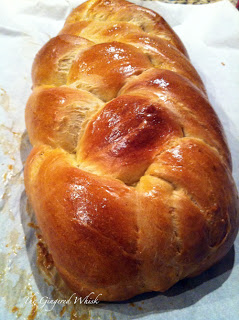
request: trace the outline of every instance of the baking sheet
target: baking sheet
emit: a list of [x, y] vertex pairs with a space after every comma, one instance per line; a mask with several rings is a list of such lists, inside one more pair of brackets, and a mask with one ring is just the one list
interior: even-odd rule
[[[101, 303], [91, 306], [78, 302], [74, 305], [74, 298], [64, 307], [64, 302], [52, 304], [59, 296], [57, 290], [59, 280], [55, 274], [53, 279], [57, 284], [55, 289], [44, 280], [36, 262], [37, 258], [36, 247], [37, 240], [35, 235], [37, 231], [34, 227], [34, 216], [28, 205], [23, 185], [23, 167], [27, 156], [31, 148], [25, 129], [24, 110], [27, 99], [31, 91], [31, 66], [35, 55], [45, 42], [58, 33], [71, 10], [82, 2], [77, 0], [20, 0], [0, 0], [0, 140], [0, 176], [2, 180], [0, 187], [0, 220], [1, 226], [0, 239], [0, 319], [86, 319], [175, 319], [179, 320], [192, 319], [198, 320], [205, 319], [228, 319], [235, 320], [239, 319], [239, 237], [227, 256], [216, 265], [196, 278], [183, 280], [165, 293], [148, 293], [122, 303]], [[158, 2], [138, 1], [137, 3], [155, 10], [165, 18], [179, 35], [187, 48], [192, 62], [200, 74], [206, 86], [210, 100], [223, 124], [232, 153], [235, 180], [239, 187], [239, 73], [239, 13], [228, 0], [207, 5], [187, 5], [167, 4]], [[66, 292], [65, 299], [70, 299]], [[51, 270], [51, 278], [55, 271]]]

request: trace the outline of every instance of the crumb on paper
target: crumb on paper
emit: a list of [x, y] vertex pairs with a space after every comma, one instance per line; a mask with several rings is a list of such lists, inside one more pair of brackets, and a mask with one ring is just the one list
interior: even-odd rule
[[39, 227], [35, 224], [31, 222], [27, 224], [29, 225], [28, 226], [34, 229], [39, 229]]
[[38, 308], [38, 306], [36, 296], [33, 292], [32, 295], [32, 299], [31, 297], [32, 307], [31, 312], [28, 317], [27, 320], [34, 320], [37, 314]]
[[13, 314], [14, 313], [18, 311], [20, 309], [18, 307], [14, 306], [12, 309]]
[[18, 307], [14, 306], [11, 311], [13, 312], [11, 313], [16, 313], [16, 315], [18, 318], [22, 316], [22, 314], [19, 309]]
[[60, 312], [60, 313], [61, 318], [64, 314], [66, 310], [66, 306], [64, 306]]
[[37, 234], [38, 241], [37, 246], [37, 260], [38, 266], [44, 268], [45, 270], [45, 272], [47, 272], [53, 269], [54, 265], [54, 263], [51, 255], [48, 250], [47, 246], [44, 241], [41, 235], [39, 234]]

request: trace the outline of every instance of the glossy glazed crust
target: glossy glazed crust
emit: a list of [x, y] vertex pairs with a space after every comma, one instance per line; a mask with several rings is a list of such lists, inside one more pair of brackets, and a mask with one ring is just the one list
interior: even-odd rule
[[30, 139], [34, 147], [27, 160], [25, 171], [26, 192], [35, 211], [40, 228], [59, 272], [72, 290], [83, 296], [93, 292], [101, 300], [108, 301], [123, 300], [147, 291], [165, 291], [181, 279], [201, 273], [223, 257], [231, 247], [238, 231], [238, 197], [231, 171], [231, 158], [221, 125], [207, 98], [201, 79], [189, 61], [184, 46], [162, 17], [152, 11], [121, 0], [90, 0], [72, 11], [59, 35], [48, 42], [37, 55], [33, 67], [33, 92], [28, 101], [26, 109], [26, 123]]

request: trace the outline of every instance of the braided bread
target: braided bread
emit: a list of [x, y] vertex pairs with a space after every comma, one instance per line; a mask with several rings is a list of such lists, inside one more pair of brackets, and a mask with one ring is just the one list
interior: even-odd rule
[[231, 247], [238, 231], [238, 201], [236, 188], [232, 177], [231, 160], [222, 127], [208, 100], [203, 83], [188, 59], [187, 53], [181, 41], [160, 15], [152, 11], [123, 0], [89, 0], [72, 11], [59, 35], [49, 41], [37, 54], [32, 68], [33, 90], [26, 107], [26, 124], [30, 140], [34, 147], [28, 158], [25, 169], [26, 192], [34, 209], [38, 223], [58, 271], [72, 290], [81, 295], [86, 295], [92, 292], [103, 301], [123, 300], [147, 291], [165, 291], [181, 279], [199, 274], [221, 259]]

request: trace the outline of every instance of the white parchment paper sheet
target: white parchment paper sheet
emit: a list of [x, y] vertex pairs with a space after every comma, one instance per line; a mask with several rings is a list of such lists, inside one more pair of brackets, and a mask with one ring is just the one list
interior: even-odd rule
[[[27, 99], [31, 91], [31, 66], [35, 55], [45, 42], [58, 33], [71, 10], [82, 2], [74, 0], [7, 0], [0, 0], [0, 155], [0, 176], [2, 180], [0, 187], [1, 198], [0, 203], [0, 311], [0, 319], [30, 319], [29, 315], [36, 319], [76, 319], [69, 311], [59, 314], [63, 307], [59, 305], [49, 311], [40, 304], [41, 298], [45, 296], [51, 298], [53, 288], [44, 281], [36, 265], [36, 241], [33, 229], [28, 226], [32, 218], [28, 213], [23, 181], [23, 168], [26, 157], [31, 148], [25, 131], [24, 110]], [[181, 5], [142, 1], [137, 3], [155, 10], [165, 18], [180, 36], [187, 48], [193, 64], [200, 74], [206, 86], [210, 100], [221, 120], [225, 129], [232, 153], [235, 179], [239, 187], [239, 25], [239, 14], [228, 0], [208, 5]], [[101, 303], [95, 307], [83, 308], [80, 319], [193, 319], [197, 320], [206, 319], [228, 319], [235, 320], [239, 319], [239, 241], [238, 237], [235, 246], [222, 261], [199, 277], [182, 281], [164, 294], [151, 293], [140, 296], [124, 303]], [[33, 305], [37, 302], [38, 307]]]

